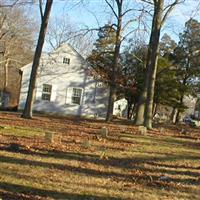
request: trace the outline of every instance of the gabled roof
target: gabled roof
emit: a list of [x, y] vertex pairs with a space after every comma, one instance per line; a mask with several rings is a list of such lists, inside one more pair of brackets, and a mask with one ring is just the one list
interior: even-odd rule
[[56, 53], [56, 52], [70, 48], [86, 65], [87, 63], [87, 62], [83, 56], [70, 44], [65, 42], [65, 43], [60, 44], [60, 46], [52, 52], [50, 53]]
[[[84, 63], [88, 65], [88, 64], [84, 57], [78, 52], [77, 51], [73, 46], [68, 43], [62, 43], [60, 46], [53, 51], [48, 54], [46, 53], [42, 53], [41, 58], [44, 58], [49, 56], [49, 54], [53, 54], [66, 49], [70, 48], [83, 62]], [[26, 65], [21, 68], [22, 71], [26, 68], [30, 66], [32, 63], [32, 62]]]

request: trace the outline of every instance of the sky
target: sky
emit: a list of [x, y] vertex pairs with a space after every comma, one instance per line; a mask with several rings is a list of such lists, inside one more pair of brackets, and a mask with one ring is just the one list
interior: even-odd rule
[[[54, 0], [51, 14], [51, 18], [59, 17], [62, 21], [63, 18], [69, 19], [70, 23], [74, 24], [77, 27], [85, 29], [86, 27], [93, 28], [97, 28], [103, 25], [108, 21], [114, 19], [113, 15], [109, 14], [111, 13], [109, 7], [105, 4], [105, 0], [85, 0], [86, 3], [82, 4], [79, 3], [79, 0]], [[200, 21], [200, 0], [185, 0], [185, 3], [177, 6], [175, 8], [167, 20], [164, 27], [163, 26], [161, 37], [165, 33], [169, 34], [177, 43], [179, 38], [179, 33], [183, 30], [185, 22], [190, 18], [193, 17]], [[126, 0], [129, 2], [129, 6], [131, 7], [136, 1], [140, 2], [140, 0]], [[149, 29], [150, 31], [151, 20], [148, 18], [146, 18]], [[135, 17], [139, 14], [137, 13], [129, 13]], [[172, 1], [174, 0], [166, 0], [166, 2]], [[146, 37], [147, 43], [149, 37]], [[136, 5], [132, 8], [137, 8]], [[131, 28], [135, 25], [133, 24]]]
[[[78, 4], [78, 0], [54, 0], [54, 3], [52, 11], [52, 17], [55, 16], [63, 15], [63, 12], [67, 17], [67, 14], [70, 19], [73, 22], [77, 25], [81, 27], [87, 26], [92, 27], [98, 27], [99, 22], [102, 26], [108, 20], [112, 17], [109, 13], [109, 9], [104, 2], [104, 0], [88, 0], [86, 1], [90, 3], [85, 3], [85, 6], [81, 4]], [[189, 18], [193, 17], [199, 20], [200, 20], [200, 1], [198, 0], [186, 0], [184, 4], [176, 6], [176, 7], [171, 14], [168, 19], [166, 24], [163, 28], [163, 32], [167, 32], [176, 40], [178, 39], [178, 35], [183, 29], [185, 23]], [[134, 0], [129, 0], [130, 2], [134, 2]], [[71, 2], [73, 3], [68, 3]], [[98, 23], [97, 21], [98, 18]]]

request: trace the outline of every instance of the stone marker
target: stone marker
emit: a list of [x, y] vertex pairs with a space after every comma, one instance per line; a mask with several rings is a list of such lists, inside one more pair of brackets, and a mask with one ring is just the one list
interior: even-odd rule
[[85, 139], [82, 144], [83, 147], [86, 148], [90, 148], [91, 147], [91, 143], [89, 139]]
[[165, 129], [162, 127], [161, 126], [160, 131], [161, 134], [165, 133]]
[[187, 130], [183, 128], [180, 132], [181, 134], [186, 135], [187, 134]]
[[143, 135], [146, 135], [147, 131], [147, 128], [143, 126], [139, 126], [138, 128], [139, 132]]
[[120, 132], [125, 133], [126, 132], [126, 128], [128, 128], [124, 125], [120, 125], [122, 126], [119, 126], [120, 130]]
[[53, 143], [54, 135], [54, 133], [52, 132], [45, 132], [45, 143]]
[[106, 127], [102, 127], [100, 131], [100, 133], [103, 138], [107, 138], [108, 136], [108, 129]]

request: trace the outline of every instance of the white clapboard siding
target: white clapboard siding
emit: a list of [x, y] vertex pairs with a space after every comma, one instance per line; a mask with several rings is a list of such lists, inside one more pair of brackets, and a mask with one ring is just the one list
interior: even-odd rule
[[57, 87], [54, 83], [52, 86], [51, 97], [50, 101], [53, 102], [57, 101], [56, 100], [57, 94]]
[[71, 104], [71, 100], [73, 89], [72, 87], [68, 87], [66, 93], [66, 104]]
[[[96, 92], [94, 88], [95, 82], [96, 82], [90, 74], [90, 67], [81, 55], [77, 53], [75, 49], [66, 43], [60, 45], [59, 48], [49, 54], [43, 54], [41, 58], [40, 66], [39, 67], [40, 71], [38, 74], [36, 90], [36, 96], [34, 104], [34, 111], [43, 111], [46, 113], [56, 113], [66, 115], [78, 115], [93, 116], [98, 113], [98, 115], [103, 117], [106, 115], [107, 101], [107, 89], [99, 87]], [[22, 84], [21, 88], [20, 97], [19, 108], [23, 109], [25, 105], [30, 77], [32, 64], [28, 64], [22, 68], [23, 73], [22, 78]], [[47, 100], [42, 100], [43, 88], [43, 84], [47, 84], [52, 85], [51, 95], [50, 102]], [[73, 104], [72, 102], [73, 88], [78, 88], [82, 89], [80, 101], [80, 105], [75, 100]], [[67, 58], [70, 59], [70, 64], [63, 63], [63, 58]], [[94, 96], [96, 96], [96, 105], [93, 100]], [[50, 94], [47, 91], [46, 94]]]
[[42, 96], [42, 86], [38, 87], [36, 89], [36, 94], [35, 99], [37, 100], [41, 100]]

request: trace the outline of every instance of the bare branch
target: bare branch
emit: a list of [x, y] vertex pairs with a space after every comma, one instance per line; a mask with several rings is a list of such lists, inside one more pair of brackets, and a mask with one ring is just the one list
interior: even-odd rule
[[21, 0], [13, 0], [14, 2], [10, 4], [0, 4], [0, 8], [4, 8], [2, 7], [7, 8], [5, 7], [9, 8], [10, 7], [11, 8], [16, 6], [19, 5], [33, 4], [36, 2], [33, 0], [23, 0], [25, 1]]
[[138, 20], [135, 19], [132, 19], [128, 21], [127, 22], [124, 26], [122, 30], [123, 31], [132, 23]]
[[13, 7], [17, 4], [19, 0], [15, 0], [13, 3], [9, 4], [4, 4], [0, 5], [0, 7]]
[[105, 1], [110, 8], [117, 19], [118, 19], [118, 16], [113, 7], [108, 1], [109, 0], [105, 0]]
[[129, 9], [125, 11], [122, 15], [123, 16], [132, 11], [136, 9]]
[[194, 18], [199, 12], [200, 8], [200, 0], [198, 4], [192, 12], [190, 18]]
[[44, 14], [43, 11], [42, 4], [42, 0], [39, 0], [39, 7], [40, 11], [41, 21], [43, 21]]
[[141, 0], [141, 1], [149, 4], [154, 5], [155, 1], [156, 0], [154, 0], [154, 4], [151, 0]]
[[161, 24], [161, 26], [164, 24], [167, 18], [176, 5], [184, 2], [186, 0], [176, 0], [171, 4], [169, 5], [163, 10], [166, 11], [163, 17]]
[[98, 19], [95, 13], [90, 10], [86, 7], [86, 10], [91, 14], [93, 14], [91, 15], [95, 18], [97, 25], [98, 23], [98, 27], [100, 27], [100, 24]]

